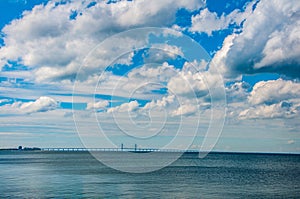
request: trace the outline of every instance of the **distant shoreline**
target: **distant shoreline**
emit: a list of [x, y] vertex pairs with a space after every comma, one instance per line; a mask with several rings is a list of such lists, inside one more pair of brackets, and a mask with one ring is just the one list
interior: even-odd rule
[[0, 148], [0, 151], [42, 151], [42, 149], [37, 147], [31, 147], [33, 148], [29, 147], [24, 147], [26, 148]]
[[[34, 151], [39, 152], [56, 152], [60, 153], [63, 152], [67, 153], [74, 152], [74, 153], [81, 152], [123, 152], [144, 153], [148, 153], [152, 152], [161, 153], [175, 153], [194, 154], [198, 154], [199, 152], [200, 151], [192, 150], [173, 150], [143, 149], [139, 149], [137, 150], [133, 149], [129, 149], [129, 148], [125, 150], [118, 148], [113, 149], [109, 148], [101, 148], [98, 150], [92, 150], [81, 148], [46, 148], [30, 147], [26, 147], [24, 148], [0, 148], [0, 152], [30, 152]], [[258, 155], [300, 155], [300, 153], [276, 152], [241, 152], [221, 151], [212, 151], [208, 153], [211, 154], [229, 154], [227, 155], [233, 154]], [[207, 152], [203, 152], [201, 153], [205, 153]]]

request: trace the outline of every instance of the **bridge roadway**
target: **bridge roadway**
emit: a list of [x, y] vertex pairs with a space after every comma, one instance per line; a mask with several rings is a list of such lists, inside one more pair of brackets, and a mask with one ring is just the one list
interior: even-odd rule
[[91, 151], [110, 152], [150, 152], [181, 152], [179, 153], [188, 152], [200, 152], [197, 150], [191, 150], [173, 149], [164, 149], [146, 148], [41, 148], [42, 151], [49, 151], [68, 152], [78, 152]]

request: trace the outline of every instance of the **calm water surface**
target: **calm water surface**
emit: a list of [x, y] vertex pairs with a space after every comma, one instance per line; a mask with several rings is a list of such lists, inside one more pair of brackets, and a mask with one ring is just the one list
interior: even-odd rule
[[[205, 159], [199, 159], [197, 154], [186, 154], [169, 166], [154, 172], [138, 174], [126, 173], [114, 170], [101, 164], [87, 152], [20, 152], [0, 152], [0, 198], [115, 198], [246, 198], [300, 198], [300, 155], [274, 155], [252, 154], [209, 154]], [[167, 153], [163, 153], [162, 158], [166, 157]], [[105, 152], [111, 155], [116, 152]], [[126, 158], [126, 152], [123, 157]]]

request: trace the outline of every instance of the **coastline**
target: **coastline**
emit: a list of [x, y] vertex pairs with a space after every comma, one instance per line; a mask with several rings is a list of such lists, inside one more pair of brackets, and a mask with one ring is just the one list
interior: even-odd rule
[[[79, 148], [49, 148], [29, 147], [25, 147], [21, 149], [15, 148], [0, 148], [0, 152], [41, 152], [45, 153], [48, 152], [59, 153], [66, 152], [64, 153], [69, 153], [74, 152], [72, 153], [91, 152], [103, 152], [107, 153], [111, 152], [114, 153], [118, 152], [145, 153], [153, 153], [151, 152], [160, 153], [174, 153], [191, 154], [206, 153], [208, 152], [204, 152], [193, 150], [178, 150], [170, 149], [166, 150], [150, 149], [140, 149], [136, 150], [132, 149], [108, 148], [95, 148], [91, 149]], [[300, 154], [300, 153], [286, 152], [251, 152], [231, 151], [212, 151], [208, 154], [213, 154], [242, 155], [288, 155], [299, 156]]]

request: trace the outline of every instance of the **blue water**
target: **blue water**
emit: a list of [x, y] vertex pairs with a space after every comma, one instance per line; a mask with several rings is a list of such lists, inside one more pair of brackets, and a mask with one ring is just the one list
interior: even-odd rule
[[[186, 154], [169, 166], [155, 172], [137, 174], [120, 172], [107, 167], [100, 163], [87, 152], [0, 152], [0, 198], [300, 198], [300, 155], [275, 155], [253, 154], [209, 154], [205, 159], [199, 159], [197, 154]], [[117, 152], [111, 152], [110, 156]], [[123, 157], [126, 158], [126, 152]], [[165, 153], [162, 157], [166, 157]]]

